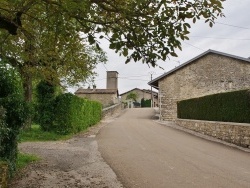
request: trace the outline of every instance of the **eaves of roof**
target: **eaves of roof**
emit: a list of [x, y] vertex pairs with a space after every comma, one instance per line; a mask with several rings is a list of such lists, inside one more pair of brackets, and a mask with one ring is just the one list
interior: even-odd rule
[[119, 95], [121, 96], [126, 94], [135, 90], [139, 90], [142, 91], [142, 90], [138, 88], [134, 88], [130, 90]]
[[[121, 94], [119, 95], [121, 96], [126, 94], [135, 90], [138, 90], [142, 92], [149, 93], [150, 95], [151, 91], [152, 90], [143, 89], [135, 88], [133, 89], [132, 89], [128, 91]], [[155, 95], [158, 95], [158, 93], [154, 91], [151, 92]]]
[[192, 63], [196, 60], [210, 53], [216, 54], [232, 58], [248, 62], [250, 63], [250, 59], [249, 58], [245, 58], [237, 56], [234, 55], [221, 52], [209, 49], [210, 50], [208, 50], [201, 54], [193, 58], [177, 67], [171, 70], [156, 78], [149, 82], [147, 83], [151, 86], [157, 89], [159, 89], [158, 85], [158, 81], [167, 76], [175, 72], [188, 65]]
[[74, 93], [77, 94], [115, 94], [119, 95], [118, 90], [116, 89], [84, 89], [80, 88]]

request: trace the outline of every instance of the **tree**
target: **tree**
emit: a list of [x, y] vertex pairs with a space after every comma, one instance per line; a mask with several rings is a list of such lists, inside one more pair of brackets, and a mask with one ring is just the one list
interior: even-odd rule
[[[191, 26], [187, 21], [191, 19], [195, 23], [197, 19], [203, 18], [212, 26], [216, 17], [223, 16], [222, 9], [222, 3], [224, 0], [142, 0], [128, 0], [124, 1], [118, 0], [87, 0], [83, 1], [77, 0], [40, 0], [36, 1], [30, 0], [20, 0], [12, 1], [4, 0], [0, 2], [1, 11], [0, 20], [0, 26], [5, 32], [5, 37], [7, 37], [7, 33], [14, 36], [24, 36], [34, 42], [36, 33], [37, 27], [44, 28], [49, 24], [55, 29], [56, 19], [51, 19], [49, 23], [42, 18], [54, 17], [58, 19], [62, 30], [66, 32], [70, 36], [72, 33], [66, 29], [68, 25], [74, 26], [75, 30], [82, 32], [87, 39], [89, 44], [95, 44], [99, 49], [98, 40], [105, 38], [111, 43], [109, 47], [127, 58], [126, 64], [131, 60], [144, 62], [155, 66], [158, 59], [166, 60], [167, 56], [177, 56], [174, 49], [178, 48], [181, 49], [181, 44], [180, 40], [188, 40], [189, 31]], [[5, 38], [2, 37], [2, 43]], [[32, 56], [33, 52], [29, 54]]]
[[134, 101], [135, 102], [136, 102], [138, 97], [137, 93], [131, 92], [127, 95], [126, 100], [130, 99]]
[[[93, 69], [98, 62], [105, 62], [106, 58], [103, 51], [87, 44], [85, 39], [79, 34], [78, 26], [68, 19], [58, 11], [54, 11], [52, 6], [41, 1], [40, 3], [32, 1], [1, 1], [0, 6], [4, 13], [0, 17], [0, 28], [6, 26], [4, 23], [11, 20], [11, 24], [20, 27], [18, 30], [6, 30], [9, 32], [0, 31], [0, 41], [2, 38], [2, 42], [0, 50], [0, 57], [7, 60], [10, 65], [17, 68], [21, 75], [23, 82], [24, 94], [27, 101], [32, 101], [32, 78], [38, 78], [52, 82], [55, 84], [65, 83], [68, 85], [72, 85], [78, 82], [83, 81], [88, 77], [94, 74]], [[13, 9], [17, 11], [17, 12], [13, 19], [7, 18]], [[18, 17], [19, 24], [15, 23]], [[1, 22], [3, 17], [5, 17], [4, 22]]]

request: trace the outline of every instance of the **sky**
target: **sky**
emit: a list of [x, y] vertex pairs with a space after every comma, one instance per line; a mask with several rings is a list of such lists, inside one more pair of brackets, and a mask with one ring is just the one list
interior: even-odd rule
[[[153, 79], [167, 72], [185, 62], [210, 49], [246, 58], [250, 57], [250, 4], [250, 0], [226, 0], [223, 4], [225, 17], [217, 19], [215, 25], [211, 28], [202, 19], [194, 24], [191, 24], [191, 28], [189, 36], [190, 39], [182, 42], [182, 51], [176, 50], [178, 57], [171, 57], [164, 62], [160, 60], [156, 63], [164, 69], [158, 67], [154, 68], [140, 62], [131, 62], [125, 65], [126, 58], [120, 56], [108, 48], [108, 43], [102, 43], [101, 46], [107, 54], [108, 60], [107, 64], [98, 64], [94, 71], [98, 74], [95, 79], [95, 83], [98, 89], [106, 89], [106, 71], [118, 71], [118, 85], [119, 95], [135, 88], [146, 89], [150, 89], [150, 87], [147, 83], [151, 80], [151, 74]], [[76, 91], [78, 88], [77, 86], [69, 89], [72, 92]], [[87, 88], [88, 84], [83, 87]]]

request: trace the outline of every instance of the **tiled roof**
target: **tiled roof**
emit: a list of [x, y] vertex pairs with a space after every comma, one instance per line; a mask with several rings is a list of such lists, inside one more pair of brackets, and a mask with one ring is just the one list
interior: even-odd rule
[[116, 89], [86, 89], [80, 88], [74, 93], [77, 94], [117, 94], [118, 92], [118, 90]]
[[210, 53], [216, 54], [232, 58], [248, 62], [250, 63], [250, 59], [249, 58], [245, 58], [229, 54], [213, 50], [210, 49], [205, 52], [193, 58], [177, 67], [152, 80], [153, 81], [148, 82], [149, 85], [153, 87], [158, 89], [158, 81], [163, 78], [180, 69], [192, 63], [196, 60]]
[[[135, 90], [139, 90], [143, 92], [148, 93], [150, 94], [151, 92], [151, 90], [147, 89], [143, 89], [136, 88], [132, 89], [128, 91], [121, 94], [119, 95], [121, 96], [126, 94]], [[158, 95], [158, 93], [154, 91], [152, 91], [153, 95], [156, 96]]]

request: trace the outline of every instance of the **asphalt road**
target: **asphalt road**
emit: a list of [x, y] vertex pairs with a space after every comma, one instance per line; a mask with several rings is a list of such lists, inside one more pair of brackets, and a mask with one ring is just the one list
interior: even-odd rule
[[153, 109], [141, 109], [129, 109], [114, 121], [102, 129], [97, 136], [99, 150], [107, 163], [109, 164], [125, 187], [130, 188], [178, 188], [183, 187], [187, 188], [192, 187], [230, 188], [250, 188], [250, 153], [245, 152], [225, 145], [206, 140], [178, 130], [157, 123], [152, 120], [154, 113]]

